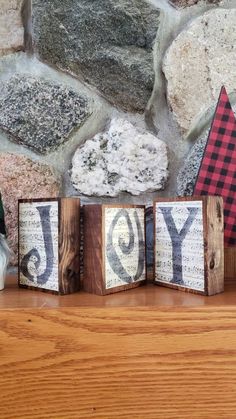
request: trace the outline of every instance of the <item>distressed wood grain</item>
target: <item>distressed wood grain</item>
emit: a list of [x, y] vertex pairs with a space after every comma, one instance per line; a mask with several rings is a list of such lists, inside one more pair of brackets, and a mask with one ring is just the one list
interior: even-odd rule
[[99, 308], [36, 310], [3, 310], [0, 314], [0, 345], [1, 351], [0, 364], [1, 372], [0, 379], [1, 391], [0, 395], [1, 419], [54, 419], [93, 418], [106, 419], [131, 418], [144, 419], [235, 418], [236, 402], [236, 307], [175, 308], [137, 308]]
[[78, 291], [80, 288], [80, 220], [80, 200], [76, 198], [72, 199], [62, 198], [60, 201], [60, 213], [59, 236], [59, 290], [60, 294], [69, 294]]
[[101, 205], [83, 205], [83, 229], [84, 235], [83, 258], [83, 289], [87, 292], [98, 294], [102, 294], [103, 290], [103, 271], [102, 248], [102, 209]]
[[206, 241], [207, 245], [206, 264], [206, 268], [208, 273], [207, 290], [207, 295], [213, 295], [224, 291], [224, 243], [223, 239], [224, 229], [224, 223], [223, 200], [221, 197], [214, 197], [211, 196], [207, 197], [206, 216], [207, 217], [206, 224]]
[[229, 279], [236, 279], [236, 248], [231, 247], [230, 249], [229, 247], [224, 249], [224, 259], [225, 273], [225, 277]]

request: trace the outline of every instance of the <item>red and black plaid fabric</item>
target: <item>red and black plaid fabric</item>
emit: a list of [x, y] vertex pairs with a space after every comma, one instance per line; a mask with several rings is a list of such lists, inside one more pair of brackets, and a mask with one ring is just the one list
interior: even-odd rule
[[218, 195], [223, 197], [224, 201], [225, 233], [225, 246], [232, 246], [236, 245], [236, 119], [224, 86], [221, 91], [215, 114], [200, 168], [194, 190], [194, 195]]

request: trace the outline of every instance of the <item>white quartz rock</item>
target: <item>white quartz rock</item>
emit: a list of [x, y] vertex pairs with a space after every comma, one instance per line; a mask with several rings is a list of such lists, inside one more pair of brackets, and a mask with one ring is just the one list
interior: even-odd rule
[[132, 124], [128, 121], [120, 118], [114, 118], [111, 122], [109, 129], [105, 132], [97, 134], [94, 138], [87, 140], [85, 144], [77, 149], [72, 162], [71, 179], [74, 186], [80, 194], [91, 196], [106, 196], [115, 197], [121, 192], [128, 192], [134, 195], [139, 195], [146, 192], [156, 191], [164, 188], [168, 177], [168, 160], [166, 144], [153, 135], [146, 131], [139, 130]]

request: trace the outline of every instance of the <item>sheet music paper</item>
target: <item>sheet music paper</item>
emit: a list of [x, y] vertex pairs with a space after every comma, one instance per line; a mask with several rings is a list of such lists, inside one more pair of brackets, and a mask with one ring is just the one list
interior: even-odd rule
[[[165, 283], [170, 283], [204, 292], [204, 248], [203, 225], [203, 210], [202, 201], [182, 201], [176, 202], [162, 202], [156, 203], [156, 227], [155, 242], [156, 246], [155, 250], [156, 254], [155, 263], [155, 280]], [[181, 245], [174, 241], [178, 239], [178, 235], [181, 235], [181, 230], [184, 237]], [[173, 253], [173, 245], [175, 247]], [[167, 214], [165, 218], [164, 214]]]
[[108, 289], [144, 280], [146, 279], [145, 257], [144, 220], [144, 208], [105, 208], [105, 287]]
[[49, 290], [58, 291], [58, 201], [49, 201], [44, 202], [20, 203], [19, 210], [19, 250], [20, 272], [20, 283], [24, 285], [42, 288]]

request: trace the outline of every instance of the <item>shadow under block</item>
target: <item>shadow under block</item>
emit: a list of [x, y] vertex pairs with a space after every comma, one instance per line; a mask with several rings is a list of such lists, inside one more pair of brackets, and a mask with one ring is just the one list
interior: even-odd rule
[[69, 294], [78, 291], [80, 287], [80, 200], [76, 198], [60, 198], [54, 199], [19, 200], [19, 250], [18, 283], [20, 287], [41, 290], [59, 294]]
[[157, 284], [189, 292], [193, 292], [205, 295], [213, 295], [224, 291], [224, 230], [223, 201], [221, 197], [201, 196], [202, 197], [158, 199], [154, 202], [154, 228], [155, 232], [154, 236], [155, 246], [154, 279]]
[[83, 287], [85, 291], [100, 295], [104, 295], [137, 287], [146, 281], [145, 234], [145, 206], [133, 205], [85, 205], [83, 208], [84, 219], [83, 223], [84, 231], [84, 264]]

